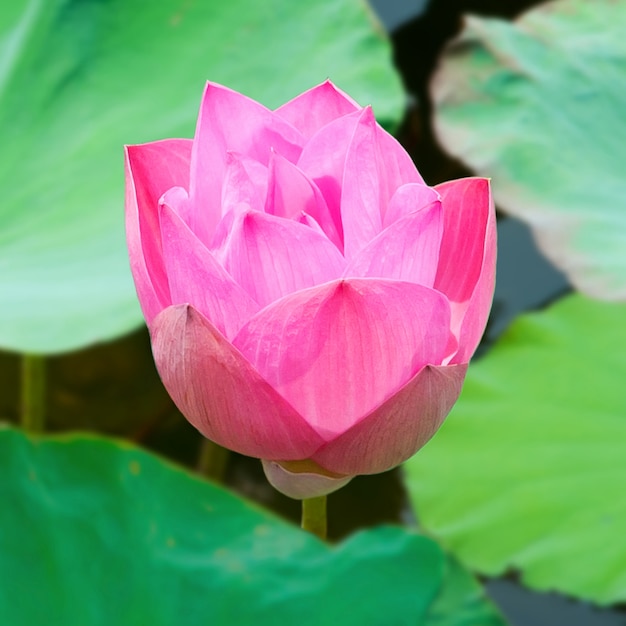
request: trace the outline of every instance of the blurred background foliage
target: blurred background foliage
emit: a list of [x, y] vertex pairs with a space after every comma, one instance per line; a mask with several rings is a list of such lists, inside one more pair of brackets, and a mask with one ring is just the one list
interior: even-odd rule
[[[515, 607], [486, 579], [512, 624], [618, 625], [626, 622], [618, 605], [626, 603], [626, 509], [622, 498], [626, 460], [624, 325], [625, 199], [623, 164], [625, 155], [626, 8], [620, 2], [444, 0], [365, 4], [357, 1], [291, 3], [286, 0], [213, 2], [90, 0], [23, 0], [0, 7], [0, 118], [3, 201], [0, 206], [0, 373], [0, 418], [13, 424], [20, 421], [20, 367], [24, 354], [34, 354], [45, 367], [45, 419], [47, 432], [92, 431], [93, 435], [27, 439], [11, 428], [0, 432], [3, 508], [0, 512], [0, 608], [12, 607], [15, 624], [49, 624], [48, 610], [66, 624], [105, 624], [111, 597], [123, 607], [115, 623], [130, 624], [148, 614], [153, 624], [173, 624], [184, 609], [190, 623], [232, 623], [234, 609], [277, 616], [289, 624], [296, 606], [310, 607], [310, 623], [381, 624], [397, 624], [504, 624], [466, 568], [504, 582], [566, 593], [573, 600], [524, 595], [525, 606]], [[491, 177], [500, 215], [498, 283], [492, 316], [479, 359], [470, 369], [464, 394], [440, 433], [401, 470], [360, 478], [329, 498], [331, 538], [338, 541], [365, 526], [418, 523], [453, 556], [407, 529], [381, 529], [358, 534], [332, 551], [235, 495], [254, 500], [290, 519], [298, 518], [299, 504], [277, 494], [266, 483], [257, 460], [230, 454], [221, 477], [231, 492], [199, 480], [140, 449], [135, 444], [194, 469], [200, 466], [205, 444], [174, 407], [157, 378], [129, 273], [124, 241], [122, 144], [191, 135], [204, 80], [223, 82], [273, 107], [328, 77], [363, 104], [372, 103], [379, 120], [398, 135], [429, 184], [474, 173]], [[358, 603], [336, 593], [343, 577], [362, 576]], [[580, 600], [615, 606], [601, 612]], [[323, 615], [314, 598], [331, 598]], [[293, 578], [278, 596], [271, 587]], [[374, 12], [385, 16], [390, 40]]]

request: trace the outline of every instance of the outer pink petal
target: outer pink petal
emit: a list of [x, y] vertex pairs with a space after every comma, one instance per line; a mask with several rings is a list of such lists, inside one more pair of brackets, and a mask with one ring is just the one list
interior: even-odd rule
[[228, 338], [232, 338], [249, 318], [260, 309], [253, 299], [237, 284], [209, 251], [170, 207], [165, 204], [161, 208], [161, 231], [164, 259], [170, 286], [172, 301], [175, 304], [189, 303], [209, 320], [221, 332]]
[[450, 338], [449, 323], [449, 305], [445, 297], [433, 290], [417, 285], [396, 281], [365, 279], [345, 279], [293, 294], [260, 311], [238, 334], [233, 342], [273, 387], [281, 393], [319, 433], [328, 438], [333, 438], [348, 429], [392, 395], [426, 364], [441, 364]]
[[311, 215], [328, 237], [339, 249], [343, 249], [339, 234], [325, 200], [317, 186], [297, 166], [275, 153], [270, 161], [268, 188], [265, 209], [267, 213], [286, 218], [305, 222], [303, 215]]
[[331, 81], [327, 81], [301, 94], [277, 109], [276, 113], [288, 121], [308, 139], [323, 126], [340, 117], [358, 110], [361, 108], [356, 102], [345, 93], [336, 87]]
[[[344, 276], [360, 276], [396, 279], [432, 287], [436, 276], [443, 226], [443, 216], [440, 202], [436, 201], [428, 206], [424, 206], [391, 224], [360, 251], [352, 260], [344, 272]], [[421, 185], [407, 185], [400, 189], [414, 188], [417, 192], [417, 199], [421, 199]], [[403, 198], [410, 202], [410, 193], [404, 193]]]
[[332, 472], [343, 474], [372, 474], [388, 470], [409, 458], [433, 436], [449, 412], [459, 396], [467, 367], [463, 364], [451, 366], [426, 366], [394, 395], [347, 431], [323, 447], [313, 455], [312, 460]]
[[276, 459], [304, 459], [311, 455], [322, 443], [321, 439], [286, 401], [275, 391], [209, 321], [189, 305], [176, 305], [163, 310], [155, 319], [151, 329], [153, 351], [156, 364], [164, 385], [182, 413], [203, 435], [223, 446], [249, 456]]
[[257, 303], [265, 306], [287, 294], [338, 278], [345, 268], [345, 261], [335, 245], [323, 234], [303, 224], [254, 211], [243, 211], [235, 217], [223, 245], [215, 255], [230, 274]]
[[189, 179], [189, 166], [191, 155], [191, 140], [166, 140], [147, 144], [125, 147], [126, 195], [126, 230], [131, 268], [143, 314], [149, 324], [156, 314], [171, 303], [170, 295], [162, 258], [158, 211], [158, 202], [161, 195], [171, 187], [179, 186], [188, 187]]
[[207, 83], [200, 109], [193, 146], [191, 166], [190, 196], [195, 206], [203, 208], [196, 212], [196, 220], [188, 225], [207, 245], [212, 239], [215, 228], [221, 216], [220, 201], [228, 151], [238, 152], [267, 166], [272, 148], [294, 163], [298, 158], [305, 140], [298, 130], [277, 114], [245, 96], [215, 83]]
[[444, 213], [444, 230], [435, 287], [447, 295], [452, 304], [453, 316], [453, 329], [459, 340], [459, 350], [451, 362], [460, 363], [469, 361], [482, 336], [490, 311], [495, 283], [496, 247], [496, 222], [494, 205], [488, 180], [483, 178], [467, 178], [441, 184], [436, 187], [441, 196]]

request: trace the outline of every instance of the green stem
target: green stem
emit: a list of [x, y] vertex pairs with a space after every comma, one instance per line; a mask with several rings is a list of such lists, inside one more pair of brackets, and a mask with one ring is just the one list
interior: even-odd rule
[[23, 354], [21, 358], [21, 424], [24, 430], [33, 433], [41, 433], [44, 429], [46, 385], [46, 364], [45, 359], [42, 355]]
[[207, 439], [202, 440], [197, 466], [197, 471], [204, 476], [216, 482], [223, 483], [225, 472], [229, 457], [229, 450]]
[[302, 520], [301, 527], [306, 530], [318, 536], [320, 539], [325, 540], [327, 535], [327, 496], [322, 496], [302, 500]]

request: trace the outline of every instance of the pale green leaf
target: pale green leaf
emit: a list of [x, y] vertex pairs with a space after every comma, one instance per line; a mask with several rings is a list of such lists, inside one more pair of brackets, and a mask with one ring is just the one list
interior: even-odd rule
[[436, 132], [445, 149], [482, 175], [492, 177], [494, 197], [500, 208], [528, 222], [543, 253], [565, 272], [573, 284], [588, 295], [611, 300], [626, 300], [626, 180], [624, 164], [626, 156], [626, 3], [609, 0], [556, 0], [533, 9], [512, 23], [494, 19], [469, 17], [459, 38], [446, 50], [432, 84]]
[[72, 2], [61, 0], [17, 0], [0, 6], [0, 134], [2, 138], [0, 178], [3, 194], [0, 206], [0, 347], [43, 354], [61, 352], [119, 336], [142, 323], [128, 266], [123, 223], [123, 145], [173, 137], [191, 137], [205, 80], [224, 83], [272, 107], [329, 78], [363, 104], [372, 103], [380, 121], [392, 125], [401, 115], [403, 96], [400, 81], [393, 69], [389, 44], [373, 21], [365, 3], [352, 0], [293, 2], [289, 0], [201, 2], [123, 0]]
[[623, 389], [626, 376], [626, 304], [604, 303], [575, 295], [562, 300], [547, 311], [525, 315], [515, 322], [490, 352], [470, 368], [462, 396], [448, 420], [430, 443], [406, 464], [410, 492], [419, 517], [424, 526], [469, 567], [487, 575], [499, 575], [509, 570], [520, 571], [523, 581], [534, 588], [559, 591], [604, 603], [626, 602], [626, 498], [626, 396]]

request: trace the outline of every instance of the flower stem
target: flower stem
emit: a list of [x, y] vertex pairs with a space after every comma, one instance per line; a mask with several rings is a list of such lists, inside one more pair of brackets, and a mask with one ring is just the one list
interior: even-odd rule
[[327, 495], [302, 500], [302, 520], [301, 525], [302, 529], [306, 530], [319, 537], [320, 539], [325, 540], [327, 535]]
[[199, 457], [197, 465], [197, 471], [205, 477], [218, 483], [223, 483], [225, 472], [229, 457], [229, 450], [207, 439], [203, 439], [201, 443]]
[[21, 359], [21, 425], [24, 430], [31, 433], [41, 433], [44, 429], [46, 385], [46, 367], [45, 356], [30, 354], [22, 354]]

